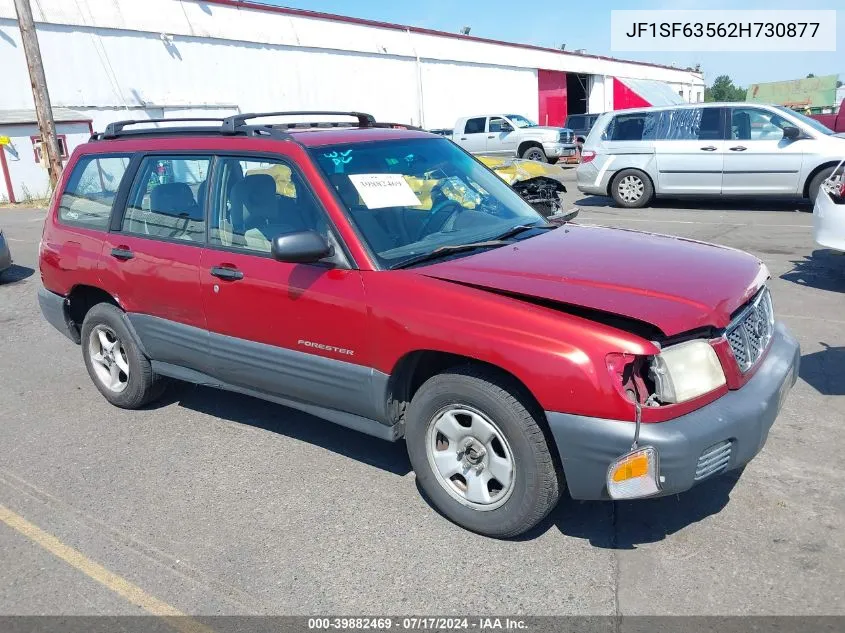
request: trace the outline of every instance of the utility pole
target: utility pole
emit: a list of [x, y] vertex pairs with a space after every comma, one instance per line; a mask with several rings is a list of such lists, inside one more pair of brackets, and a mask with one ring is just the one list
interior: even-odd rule
[[36, 31], [29, 0], [14, 0], [22, 41], [30, 78], [38, 125], [44, 150], [42, 160], [46, 159], [51, 189], [55, 189], [62, 172], [62, 166], [61, 159], [49, 95]]

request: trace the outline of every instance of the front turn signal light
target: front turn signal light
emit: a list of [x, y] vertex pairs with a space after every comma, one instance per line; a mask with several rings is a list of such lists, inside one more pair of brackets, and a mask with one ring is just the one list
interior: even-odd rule
[[621, 456], [612, 462], [608, 470], [606, 483], [609, 495], [614, 499], [631, 499], [651, 496], [659, 492], [658, 452], [654, 447], [649, 446], [634, 450]]

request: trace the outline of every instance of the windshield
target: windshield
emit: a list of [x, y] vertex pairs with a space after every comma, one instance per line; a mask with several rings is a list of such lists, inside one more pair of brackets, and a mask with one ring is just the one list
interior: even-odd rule
[[347, 209], [352, 220], [382, 268], [392, 268], [445, 246], [462, 245], [494, 239], [517, 225], [545, 224], [544, 219], [496, 175], [448, 140], [440, 138], [425, 138], [327, 146], [312, 148], [310, 153]]
[[774, 106], [778, 109], [789, 114], [799, 120], [806, 125], [821, 133], [828, 135], [834, 134], [834, 131], [830, 129], [817, 120], [802, 114], [785, 106]]
[[532, 127], [536, 127], [538, 125], [536, 123], [520, 115], [510, 114], [505, 116], [518, 128]]

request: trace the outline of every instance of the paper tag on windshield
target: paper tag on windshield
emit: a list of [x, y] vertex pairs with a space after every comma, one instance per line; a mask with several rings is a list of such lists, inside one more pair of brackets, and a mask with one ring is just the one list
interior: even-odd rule
[[367, 208], [372, 209], [401, 206], [419, 206], [421, 203], [414, 193], [409, 184], [401, 174], [354, 174], [348, 176], [358, 192]]

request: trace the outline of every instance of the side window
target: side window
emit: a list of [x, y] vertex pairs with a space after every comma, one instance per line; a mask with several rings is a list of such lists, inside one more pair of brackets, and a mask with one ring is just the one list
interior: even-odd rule
[[130, 154], [111, 154], [81, 157], [78, 161], [69, 177], [68, 182], [59, 203], [59, 221], [67, 225], [106, 230], [109, 225], [112, 206], [121, 182], [131, 158]]
[[583, 129], [585, 126], [585, 118], [581, 116], [570, 116], [566, 123], [565, 127], [572, 129], [579, 130]]
[[484, 133], [485, 127], [486, 117], [480, 117], [478, 118], [468, 119], [465, 125], [464, 133], [468, 134], [479, 133]]
[[204, 243], [205, 235], [204, 202], [211, 159], [207, 156], [147, 156], [141, 163], [130, 193], [122, 225], [123, 232], [165, 240], [181, 240]]
[[230, 248], [237, 248], [263, 253], [270, 253], [272, 239], [282, 234], [308, 230], [317, 231], [328, 238], [328, 225], [323, 211], [319, 206], [315, 197], [296, 172], [285, 162], [273, 160], [264, 160], [236, 157], [222, 157], [218, 159], [213, 186], [213, 195], [210, 216], [209, 243]]
[[662, 112], [638, 112], [640, 113], [622, 114], [615, 116], [605, 131], [606, 140], [617, 141], [632, 141], [655, 140]]
[[714, 107], [707, 108], [685, 108], [663, 111], [657, 137], [666, 140], [723, 140], [722, 123], [722, 108]]
[[510, 126], [503, 118], [499, 117], [491, 117], [489, 120], [489, 133], [499, 133], [503, 131], [503, 126], [505, 126], [509, 132], [511, 130]]
[[731, 140], [781, 140], [783, 136], [783, 128], [792, 125], [789, 121], [774, 113], [756, 108], [744, 107], [746, 108], [731, 108]]

